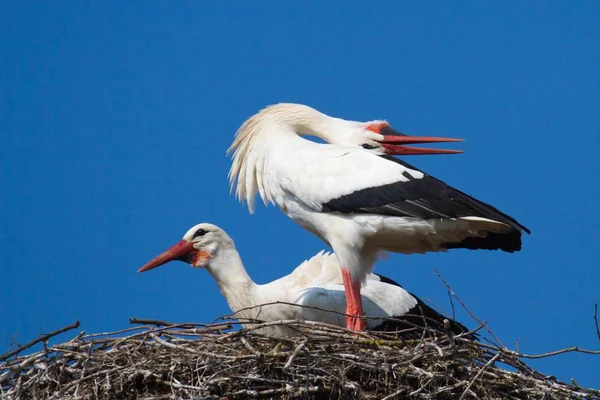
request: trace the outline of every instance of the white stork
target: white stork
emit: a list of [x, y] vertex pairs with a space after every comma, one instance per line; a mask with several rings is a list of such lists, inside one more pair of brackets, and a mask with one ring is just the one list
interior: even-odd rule
[[[144, 272], [174, 260], [184, 261], [197, 268], [204, 268], [214, 277], [221, 292], [238, 318], [268, 321], [287, 320], [293, 319], [318, 321], [340, 326], [344, 325], [343, 314], [346, 302], [341, 270], [335, 256], [322, 251], [298, 266], [291, 274], [264, 285], [256, 284], [247, 273], [232, 239], [220, 227], [203, 222], [189, 229], [183, 239], [140, 268], [137, 272]], [[396, 331], [418, 326], [427, 326], [443, 333], [444, 317], [390, 279], [372, 273], [367, 275], [362, 291], [362, 301], [367, 317], [394, 317], [390, 320], [375, 318], [368, 320], [369, 329]], [[469, 331], [459, 323], [449, 319], [451, 331], [456, 335]], [[275, 327], [267, 333], [294, 334], [291, 329]], [[421, 333], [409, 330], [407, 336], [416, 334], [420, 337]], [[290, 304], [272, 304], [277, 302], [282, 302]]]
[[[246, 121], [238, 131], [228, 153], [234, 152], [229, 178], [233, 189], [237, 179], [236, 196], [242, 202], [246, 201], [252, 213], [257, 192], [265, 204], [274, 203], [293, 220], [322, 239], [332, 247], [341, 266], [347, 298], [346, 314], [357, 317], [347, 317], [347, 328], [364, 329], [365, 323], [360, 317], [363, 313], [359, 287], [368, 275], [381, 250], [409, 254], [458, 248], [500, 250], [511, 252], [521, 250], [521, 233], [530, 231], [514, 219], [490, 205], [476, 199], [442, 182], [392, 155], [457, 153], [456, 151], [410, 148], [402, 144], [457, 141], [457, 139], [406, 136], [394, 130], [384, 121], [357, 122], [330, 117], [307, 106], [295, 104], [278, 104], [264, 109]], [[300, 135], [314, 135], [330, 144], [323, 144], [304, 139]]]

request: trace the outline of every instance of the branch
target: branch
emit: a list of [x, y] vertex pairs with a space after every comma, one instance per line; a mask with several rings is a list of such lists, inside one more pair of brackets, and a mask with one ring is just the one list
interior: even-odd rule
[[132, 316], [129, 320], [129, 324], [139, 324], [150, 325], [165, 326], [169, 326], [176, 325], [185, 328], [191, 328], [199, 326], [204, 327], [206, 326], [206, 324], [192, 323], [173, 323], [165, 321], [153, 319], [139, 319]]
[[456, 347], [455, 346], [454, 336], [453, 335], [450, 328], [450, 322], [448, 319], [444, 319], [443, 324], [444, 330], [449, 340], [450, 346], [452, 348]]
[[598, 303], [594, 303], [594, 319], [596, 330], [597, 335], [600, 342], [600, 331], [598, 319]]
[[473, 385], [479, 378], [487, 368], [497, 360], [500, 354], [501, 353], [498, 353], [488, 361], [478, 372], [468, 385], [460, 397], [459, 400], [461, 400], [466, 396], [470, 389]]
[[70, 330], [78, 328], [80, 325], [80, 321], [78, 320], [72, 324], [52, 332], [47, 334], [44, 334], [37, 338], [22, 346], [15, 350], [0, 356], [0, 362], [4, 361], [13, 356], [21, 352], [22, 351], [27, 349], [40, 342], [45, 341], [52, 337]]
[[453, 293], [452, 291], [452, 294], [449, 288], [447, 291], [447, 292], [451, 306], [452, 310], [452, 319], [456, 320], [455, 309], [455, 308], [452, 295]]
[[487, 326], [487, 324], [482, 321], [473, 314], [466, 306], [458, 296], [454, 292], [450, 286], [444, 279], [436, 268], [434, 268], [435, 273], [444, 284], [448, 290], [457, 300], [461, 305], [469, 314], [469, 315], [479, 323], [484, 326], [485, 330], [504, 348], [506, 349], [506, 347], [500, 340]]
[[308, 341], [308, 338], [305, 338], [296, 348], [285, 364], [284, 363], [283, 369], [288, 369], [292, 363], [293, 361], [299, 353], [305, 346]]
[[571, 352], [575, 352], [596, 355], [600, 355], [600, 350], [592, 350], [579, 348], [577, 345], [572, 347], [566, 348], [559, 350], [554, 351], [540, 354], [535, 354], [531, 355], [513, 351], [506, 349], [501, 349], [503, 353], [509, 354], [521, 358], [533, 359], [537, 359], [549, 357], [557, 355]]
[[180, 328], [186, 330], [194, 330], [193, 334], [207, 333], [222, 332], [220, 331], [231, 329], [231, 324], [227, 323], [215, 324], [191, 323], [190, 322], [182, 323], [173, 323], [165, 321], [153, 319], [139, 319], [132, 316], [129, 320], [129, 324], [136, 324], [151, 325], [162, 326], [165, 328], [160, 328], [158, 329]]

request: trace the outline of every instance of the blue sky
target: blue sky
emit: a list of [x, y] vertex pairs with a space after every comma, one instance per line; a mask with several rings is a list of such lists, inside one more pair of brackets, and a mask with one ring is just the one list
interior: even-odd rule
[[[596, 2], [462, 2], [455, 7], [445, 2], [355, 2], [178, 2], [176, 7], [167, 2], [79, 2], [25, 3], [13, 1], [0, 4], [1, 49], [0, 156], [1, 163], [0, 344], [5, 349], [13, 336], [21, 343], [79, 319], [88, 333], [126, 328], [130, 316], [205, 323], [229, 312], [210, 275], [179, 262], [141, 275], [135, 271], [199, 222], [212, 222], [226, 229], [234, 239], [252, 277], [261, 284], [281, 276], [326, 246], [274, 208], [259, 207], [253, 216], [229, 194], [225, 152], [240, 124], [263, 106], [278, 102], [303, 102], [333, 116], [356, 120], [387, 119], [399, 130], [414, 134], [465, 138], [464, 155], [410, 158], [409, 162], [512, 215], [532, 230], [519, 254], [458, 250], [443, 254], [393, 256], [375, 267], [423, 298], [429, 298], [449, 311], [448, 295], [432, 269], [437, 268], [476, 315], [489, 322], [491, 329], [511, 348], [518, 341], [522, 352], [537, 353], [572, 346], [600, 349], [593, 323], [593, 302], [600, 302], [600, 278], [597, 219], [600, 115], [600, 5]], [[600, 387], [600, 356], [571, 354], [531, 363], [545, 373], [567, 380], [573, 377], [582, 385]], [[477, 325], [460, 309], [456, 317], [471, 327]]]

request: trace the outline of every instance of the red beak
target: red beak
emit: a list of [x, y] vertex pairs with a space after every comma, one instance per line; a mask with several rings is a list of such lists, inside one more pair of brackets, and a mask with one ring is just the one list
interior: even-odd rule
[[193, 242], [182, 240], [177, 243], [152, 260], [140, 268], [137, 272], [144, 272], [160, 266], [174, 260], [180, 260], [185, 261], [190, 254], [196, 251], [193, 246]]
[[387, 154], [394, 155], [418, 155], [441, 154], [459, 154], [464, 152], [460, 150], [452, 150], [404, 146], [410, 144], [428, 143], [451, 142], [463, 142], [463, 139], [436, 137], [428, 137], [408, 136], [397, 131], [388, 126], [383, 126], [378, 133], [384, 136], [384, 139], [380, 142]]

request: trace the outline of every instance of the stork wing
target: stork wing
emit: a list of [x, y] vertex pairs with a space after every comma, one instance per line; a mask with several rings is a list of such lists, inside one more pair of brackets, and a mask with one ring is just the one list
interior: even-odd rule
[[402, 160], [389, 156], [382, 156], [360, 149], [344, 149], [333, 146], [327, 151], [322, 152], [319, 158], [306, 159], [302, 160], [304, 173], [293, 177], [284, 188], [298, 200], [315, 211], [328, 212], [373, 214], [428, 219], [445, 218], [478, 217], [497, 221], [510, 226], [517, 231], [531, 232], [514, 219], [495, 208], [464, 193], [427, 174]]
[[338, 211], [331, 209], [324, 209], [324, 205], [334, 200], [360, 191], [364, 189], [372, 189], [399, 182], [408, 182], [411, 173], [415, 174], [414, 178], [420, 178], [423, 174], [417, 171], [411, 171], [400, 165], [391, 163], [371, 152], [358, 148], [333, 145], [312, 147], [309, 151], [297, 151], [293, 157], [283, 160], [275, 169], [280, 173], [275, 178], [282, 189], [292, 198], [315, 211]]

